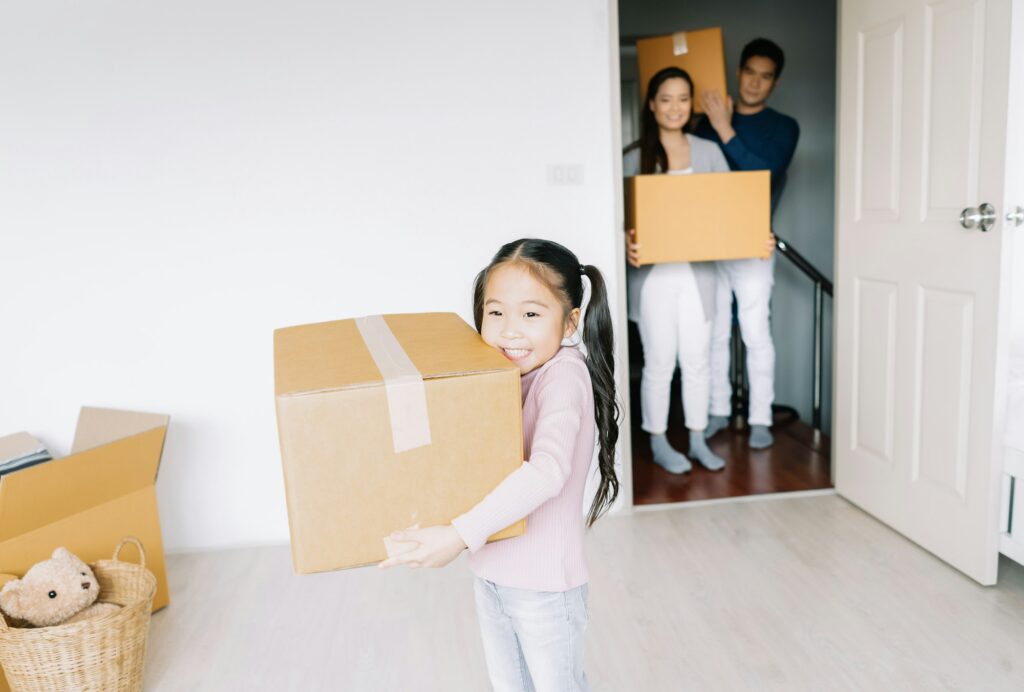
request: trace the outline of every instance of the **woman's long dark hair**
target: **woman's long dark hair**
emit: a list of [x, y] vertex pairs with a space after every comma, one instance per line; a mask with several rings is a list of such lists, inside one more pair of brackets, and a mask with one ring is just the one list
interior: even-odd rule
[[592, 525], [613, 504], [619, 493], [619, 482], [615, 470], [615, 446], [618, 439], [620, 411], [616, 396], [614, 373], [614, 341], [606, 287], [602, 274], [592, 265], [582, 265], [571, 251], [556, 242], [538, 239], [521, 239], [503, 246], [485, 269], [477, 275], [474, 286], [474, 318], [478, 332], [482, 325], [484, 296], [489, 276], [497, 266], [512, 263], [522, 264], [562, 300], [565, 318], [576, 308], [581, 308], [584, 295], [582, 276], [587, 276], [591, 285], [590, 299], [583, 318], [582, 340], [587, 352], [586, 363], [591, 376], [599, 447], [598, 463], [601, 480], [587, 518], [588, 525]]
[[661, 85], [667, 80], [678, 78], [682, 79], [688, 84], [691, 97], [691, 111], [690, 116], [682, 126], [685, 133], [693, 119], [694, 86], [693, 81], [687, 72], [677, 67], [668, 67], [659, 71], [650, 79], [647, 90], [647, 94], [642, 111], [640, 144], [641, 152], [641, 174], [648, 174], [656, 173], [660, 166], [660, 171], [665, 172], [669, 167], [666, 152], [660, 140], [660, 130], [650, 106], [654, 100]]

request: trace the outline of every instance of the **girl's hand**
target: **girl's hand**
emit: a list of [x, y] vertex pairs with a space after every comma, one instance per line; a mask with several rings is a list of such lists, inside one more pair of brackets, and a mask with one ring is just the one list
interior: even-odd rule
[[394, 542], [416, 544], [413, 548], [387, 559], [379, 564], [380, 569], [405, 564], [413, 568], [424, 567], [442, 567], [450, 563], [467, 547], [453, 526], [449, 525], [441, 525], [418, 529], [409, 529], [392, 533], [390, 537]]
[[636, 268], [640, 268], [640, 245], [635, 242], [635, 229], [628, 229], [626, 236], [626, 246], [627, 262], [632, 266]]
[[772, 232], [769, 238], [766, 242], [766, 253], [765, 259], [770, 259], [775, 250], [777, 246], [777, 242], [776, 238]]

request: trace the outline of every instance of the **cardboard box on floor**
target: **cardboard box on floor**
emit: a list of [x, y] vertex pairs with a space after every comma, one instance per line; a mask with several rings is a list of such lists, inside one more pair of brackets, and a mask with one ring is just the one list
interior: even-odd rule
[[[386, 558], [384, 539], [393, 531], [416, 525], [444, 524], [471, 508], [523, 462], [519, 368], [481, 340], [478, 334], [453, 312], [380, 316], [277, 329], [274, 336], [276, 407], [288, 509], [294, 569], [301, 574], [373, 564]], [[490, 538], [494, 540], [523, 534], [526, 521], [521, 521]], [[405, 372], [393, 366], [407, 356]], [[410, 441], [402, 436], [418, 431], [421, 437]]]
[[641, 264], [750, 258], [766, 256], [766, 243], [771, 233], [770, 172], [766, 170], [683, 175], [641, 175], [626, 179], [626, 227], [636, 229], [636, 240], [640, 245]]
[[[13, 575], [22, 576], [33, 564], [49, 558], [56, 547], [64, 546], [88, 563], [109, 558], [123, 536], [138, 536], [146, 551], [146, 565], [158, 580], [152, 609], [157, 610], [170, 603], [155, 487], [169, 416], [83, 407], [80, 412], [71, 455], [0, 476], [0, 574], [0, 585]], [[21, 433], [0, 440], [40, 446], [32, 437]], [[7, 692], [8, 686], [0, 673], [0, 692]], [[127, 549], [121, 559], [138, 559]]]
[[702, 94], [704, 90], [716, 90], [725, 98], [727, 92], [726, 72], [722, 30], [718, 27], [693, 31], [688, 31], [637, 40], [637, 53], [640, 94], [642, 106], [646, 108], [646, 92], [650, 78], [662, 69], [673, 66], [686, 70], [694, 82], [694, 111], [700, 113], [704, 112]]

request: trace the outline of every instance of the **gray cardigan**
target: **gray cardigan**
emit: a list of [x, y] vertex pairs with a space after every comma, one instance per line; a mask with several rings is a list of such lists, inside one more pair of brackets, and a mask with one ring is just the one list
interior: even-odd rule
[[[693, 173], [729, 172], [730, 168], [719, 146], [712, 141], [687, 134], [691, 152], [691, 167]], [[636, 321], [639, 315], [639, 299], [643, 284], [653, 265], [645, 265], [638, 269], [631, 266], [627, 267], [628, 293], [628, 313], [629, 319]], [[640, 174], [640, 149], [634, 149], [624, 156], [623, 169], [625, 177], [634, 176]]]
[[[691, 152], [691, 166], [694, 173], [728, 172], [730, 168], [719, 146], [710, 140], [704, 139], [688, 133], [687, 138], [690, 144]], [[623, 174], [628, 177], [640, 174], [640, 151], [638, 147], [624, 156]]]

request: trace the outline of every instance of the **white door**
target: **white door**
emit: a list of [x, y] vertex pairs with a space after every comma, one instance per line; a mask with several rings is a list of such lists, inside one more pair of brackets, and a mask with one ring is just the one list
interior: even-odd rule
[[[841, 5], [836, 331], [836, 488], [841, 495], [983, 584], [996, 583], [999, 505], [1009, 305], [1006, 241], [1006, 154], [1012, 13], [1024, 13], [1024, 0], [843, 0]], [[989, 231], [961, 226], [961, 212], [985, 204], [996, 213]]]

